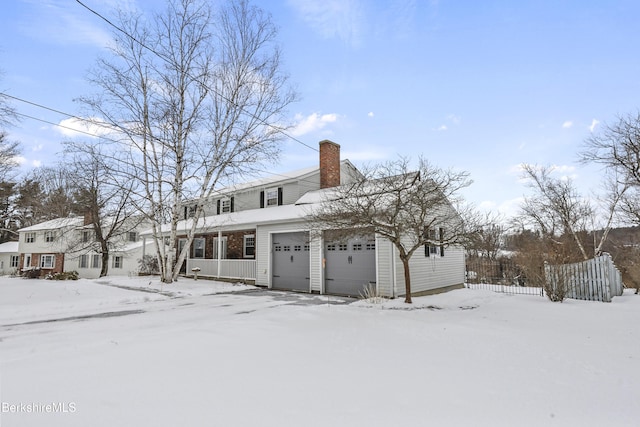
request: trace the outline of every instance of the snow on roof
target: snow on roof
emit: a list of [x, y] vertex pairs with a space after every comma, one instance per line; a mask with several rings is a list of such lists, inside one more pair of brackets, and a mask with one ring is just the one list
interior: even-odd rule
[[7, 242], [0, 244], [0, 253], [18, 253], [18, 248], [19, 242]]
[[18, 232], [42, 231], [43, 230], [54, 230], [66, 227], [73, 227], [80, 226], [84, 223], [84, 219], [81, 217], [68, 217], [66, 218], [59, 218], [47, 221], [27, 227], [19, 229]]
[[[196, 228], [199, 233], [206, 230], [216, 230], [239, 229], [243, 227], [250, 228], [254, 228], [260, 224], [296, 221], [301, 221], [310, 213], [310, 209], [309, 205], [297, 205], [292, 204], [286, 205], [247, 210], [236, 212], [210, 216], [199, 219]], [[178, 234], [184, 234], [193, 224], [193, 219], [183, 220], [178, 222]], [[166, 224], [162, 226], [161, 232], [165, 234], [170, 231], [170, 224]], [[147, 230], [139, 234], [144, 235], [152, 235], [151, 230]]]

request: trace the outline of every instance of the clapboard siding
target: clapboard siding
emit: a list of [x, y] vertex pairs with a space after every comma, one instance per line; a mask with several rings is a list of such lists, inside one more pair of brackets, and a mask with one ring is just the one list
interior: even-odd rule
[[378, 293], [386, 297], [394, 297], [393, 287], [394, 283], [393, 276], [394, 272], [393, 257], [393, 245], [389, 240], [378, 237], [376, 239], [377, 284]]
[[[423, 292], [455, 285], [460, 285], [464, 283], [464, 250], [460, 247], [449, 247], [445, 249], [445, 256], [435, 255], [425, 257], [424, 252], [419, 250], [414, 253], [409, 263], [411, 276], [411, 287], [412, 293], [416, 293]], [[404, 272], [399, 256], [395, 258], [398, 266], [396, 271], [397, 291], [397, 295], [406, 295], [405, 289]]]

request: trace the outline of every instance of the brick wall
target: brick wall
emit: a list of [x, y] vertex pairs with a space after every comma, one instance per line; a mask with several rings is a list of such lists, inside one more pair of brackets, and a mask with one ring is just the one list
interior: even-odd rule
[[319, 162], [320, 174], [320, 188], [326, 188], [335, 187], [340, 185], [340, 145], [328, 140], [324, 140], [319, 143], [320, 147], [319, 148], [320, 158]]

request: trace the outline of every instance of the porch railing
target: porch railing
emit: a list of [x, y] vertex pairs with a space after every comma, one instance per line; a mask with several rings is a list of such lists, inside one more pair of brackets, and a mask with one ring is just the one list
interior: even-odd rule
[[[193, 274], [192, 269], [196, 267], [200, 269], [198, 274], [200, 276], [229, 279], [252, 280], [256, 279], [256, 260], [248, 260], [226, 259], [222, 260], [210, 259], [187, 259], [187, 264], [186, 269], [187, 275]], [[220, 271], [218, 271], [218, 265], [220, 265]]]

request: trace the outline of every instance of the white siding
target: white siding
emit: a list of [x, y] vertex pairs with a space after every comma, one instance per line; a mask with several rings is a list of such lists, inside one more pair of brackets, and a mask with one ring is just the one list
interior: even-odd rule
[[393, 288], [394, 281], [393, 276], [394, 267], [393, 262], [393, 244], [389, 241], [378, 236], [376, 239], [377, 286], [378, 292], [382, 295], [388, 297], [394, 297]]
[[284, 232], [307, 231], [306, 223], [301, 222], [295, 222], [283, 224], [279, 224], [259, 225], [256, 229], [256, 285], [271, 287], [271, 234], [275, 233]]
[[312, 292], [324, 293], [323, 284], [324, 277], [322, 265], [323, 265], [323, 250], [324, 242], [321, 235], [314, 235], [315, 233], [311, 233], [310, 250], [310, 284]]
[[[411, 285], [412, 293], [427, 291], [450, 286], [459, 285], [464, 284], [465, 260], [464, 249], [460, 247], [449, 247], [445, 249], [445, 256], [442, 257], [438, 254], [425, 257], [423, 249], [419, 249], [415, 252], [410, 261]], [[405, 289], [404, 272], [400, 259], [396, 255], [396, 268], [397, 296], [405, 295]]]

